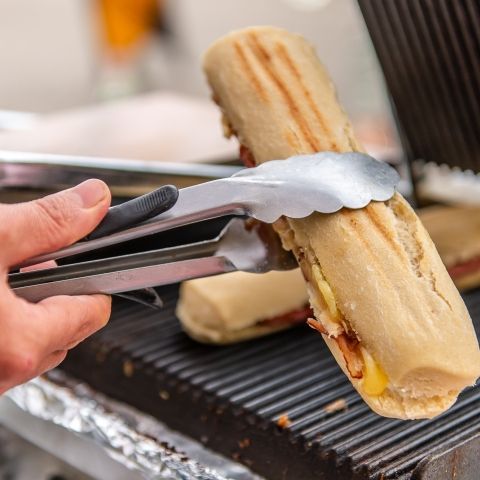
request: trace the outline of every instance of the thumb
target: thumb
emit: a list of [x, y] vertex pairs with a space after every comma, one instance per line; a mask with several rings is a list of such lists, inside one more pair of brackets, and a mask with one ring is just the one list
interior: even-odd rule
[[30, 202], [13, 205], [0, 205], [0, 242], [2, 246], [0, 258], [4, 266], [11, 266], [19, 263], [33, 256], [57, 250], [73, 243], [91, 232], [104, 216], [110, 204], [111, 196], [107, 185], [100, 180], [90, 179], [73, 188]]

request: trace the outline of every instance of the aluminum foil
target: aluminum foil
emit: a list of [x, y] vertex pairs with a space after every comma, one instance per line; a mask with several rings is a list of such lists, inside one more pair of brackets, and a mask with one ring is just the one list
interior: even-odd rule
[[229, 479], [248, 480], [260, 479], [245, 467], [230, 461], [204, 448], [201, 444], [171, 430], [158, 421], [127, 406], [111, 400], [93, 391], [84, 384], [71, 379], [62, 372], [54, 371], [48, 378], [40, 377], [9, 391], [6, 395], [19, 407], [34, 416], [51, 422], [92, 441], [101, 446], [113, 458], [128, 468], [139, 472], [148, 480], [225, 480]]

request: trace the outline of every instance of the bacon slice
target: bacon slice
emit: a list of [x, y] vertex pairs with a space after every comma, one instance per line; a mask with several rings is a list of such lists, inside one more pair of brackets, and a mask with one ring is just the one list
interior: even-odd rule
[[308, 318], [307, 323], [311, 328], [316, 330], [320, 333], [326, 335], [328, 335], [328, 333], [324, 326], [318, 321], [312, 318]]
[[360, 354], [358, 350], [358, 340], [349, 336], [345, 333], [333, 338], [341, 351], [345, 361], [348, 370], [352, 378], [361, 379], [363, 376], [362, 367], [362, 363], [360, 359]]
[[258, 323], [262, 325], [269, 325], [276, 326], [284, 324], [296, 324], [300, 323], [305, 322], [308, 317], [313, 314], [312, 310], [308, 305], [306, 307], [291, 311], [281, 315], [264, 320]]
[[243, 145], [240, 145], [240, 149], [239, 154], [240, 158], [245, 166], [249, 168], [257, 166], [256, 165], [256, 163], [252, 153], [251, 152], [248, 148]]
[[[342, 333], [336, 337], [332, 337], [336, 342], [343, 355], [347, 368], [352, 378], [361, 379], [363, 376], [362, 367], [362, 363], [360, 360], [358, 348], [359, 343], [357, 339], [350, 336], [346, 333]], [[312, 318], [309, 318], [306, 323], [312, 328], [324, 335], [328, 335], [326, 328], [318, 321]]]

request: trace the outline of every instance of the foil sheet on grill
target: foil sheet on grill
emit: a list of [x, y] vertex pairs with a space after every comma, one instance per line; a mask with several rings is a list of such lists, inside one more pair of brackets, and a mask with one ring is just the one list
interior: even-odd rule
[[131, 470], [139, 472], [148, 480], [262, 480], [245, 467], [209, 451], [199, 443], [173, 431], [154, 419], [126, 405], [109, 399], [63, 373], [58, 371], [53, 371], [46, 377], [40, 377], [11, 390], [6, 394], [18, 407], [34, 416], [53, 423], [94, 442], [105, 450], [111, 457]]

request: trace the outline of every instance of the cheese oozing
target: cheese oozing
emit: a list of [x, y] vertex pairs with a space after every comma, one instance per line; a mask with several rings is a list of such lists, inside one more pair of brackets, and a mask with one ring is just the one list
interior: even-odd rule
[[361, 383], [362, 389], [367, 395], [378, 396], [383, 393], [388, 384], [388, 378], [384, 371], [367, 351], [361, 347], [361, 354], [363, 358], [363, 377]]
[[331, 320], [335, 322], [340, 322], [340, 317], [335, 298], [333, 292], [328, 284], [325, 280], [318, 265], [312, 265], [312, 272], [316, 283], [320, 291], [327, 306], [329, 312], [331, 316]]
[[[360, 347], [360, 353], [363, 365], [362, 370], [362, 374], [361, 387], [367, 395], [378, 396], [383, 393], [388, 384], [388, 378], [383, 370], [365, 348]], [[325, 302], [333, 322], [341, 322], [341, 316], [332, 290], [330, 286], [323, 276], [319, 266], [314, 264], [312, 267], [312, 271], [315, 282]]]

